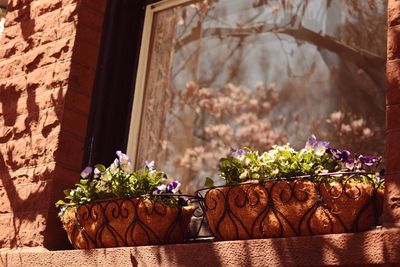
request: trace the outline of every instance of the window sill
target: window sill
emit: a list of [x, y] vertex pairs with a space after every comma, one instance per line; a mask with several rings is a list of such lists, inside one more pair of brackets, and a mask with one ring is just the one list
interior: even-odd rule
[[74, 266], [165, 266], [189, 266], [195, 264], [199, 266], [250, 266], [281, 265], [348, 265], [400, 263], [400, 228], [384, 228], [367, 232], [350, 234], [341, 234], [288, 238], [198, 243], [157, 246], [128, 247], [104, 249], [57, 251], [49, 251], [43, 248], [29, 248], [0, 250], [1, 264], [8, 266], [59, 266], [70, 265], [72, 261]]

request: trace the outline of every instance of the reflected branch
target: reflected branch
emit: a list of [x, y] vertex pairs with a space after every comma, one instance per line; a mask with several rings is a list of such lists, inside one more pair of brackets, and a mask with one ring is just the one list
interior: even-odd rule
[[[359, 66], [364, 66], [367, 64], [385, 64], [386, 60], [384, 57], [378, 55], [362, 49], [352, 47], [329, 36], [323, 35], [310, 30], [302, 26], [298, 28], [277, 28], [273, 25], [267, 25], [264, 23], [260, 23], [249, 27], [234, 28], [224, 27], [217, 27], [204, 29], [202, 36], [204, 38], [216, 37], [220, 38], [231, 37], [238, 37], [242, 38], [265, 33], [271, 33], [286, 34], [299, 40], [303, 40], [316, 46], [333, 52], [344, 58], [350, 59]], [[199, 36], [196, 31], [192, 31], [190, 34], [179, 40], [176, 43], [175, 49], [179, 49], [186, 45], [199, 39]]]

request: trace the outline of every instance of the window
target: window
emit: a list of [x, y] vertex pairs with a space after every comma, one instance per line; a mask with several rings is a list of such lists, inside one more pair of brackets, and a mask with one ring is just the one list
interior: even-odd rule
[[5, 21], [5, 17], [7, 12], [7, 1], [5, 0], [0, 0], [0, 32], [1, 34], [4, 30]]
[[271, 145], [289, 142], [296, 147], [301, 147], [311, 134], [330, 141], [336, 147], [349, 149], [365, 154], [384, 154], [385, 96], [386, 30], [381, 27], [386, 24], [386, 1], [376, 0], [367, 1], [293, 0], [276, 1], [210, 0], [189, 1], [181, 0], [166, 0], [152, 5], [147, 8], [131, 123], [128, 151], [138, 167], [143, 166], [145, 160], [155, 160], [158, 166], [185, 181], [188, 186], [185, 191], [190, 191], [203, 185], [204, 177], [217, 175], [217, 160], [232, 149], [247, 146], [264, 150], [269, 149]]

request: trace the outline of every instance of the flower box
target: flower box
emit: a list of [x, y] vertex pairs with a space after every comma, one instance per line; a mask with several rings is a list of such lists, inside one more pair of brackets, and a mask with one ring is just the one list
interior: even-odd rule
[[70, 241], [75, 248], [82, 249], [109, 247], [149, 245], [154, 245], [183, 242], [189, 231], [188, 226], [194, 210], [191, 206], [183, 207], [171, 207], [150, 199], [140, 198], [133, 198], [129, 199], [119, 199], [106, 201], [102, 201], [83, 205], [76, 209], [72, 208], [67, 210], [64, 219], [64, 227], [67, 232]]
[[179, 181], [168, 179], [167, 175], [163, 172], [155, 170], [153, 162], [147, 163], [143, 171], [134, 172], [129, 158], [123, 152], [117, 151], [118, 158], [107, 168], [102, 165], [97, 165], [93, 168], [87, 167], [81, 173], [82, 178], [73, 190], [64, 190], [66, 197], [55, 204], [61, 208], [59, 216], [73, 246], [78, 249], [146, 245], [153, 245], [182, 242], [189, 235], [189, 223], [196, 208], [190, 205], [188, 196], [182, 195], [179, 189], [180, 185]]
[[[364, 231], [373, 228], [378, 224], [382, 211], [383, 190], [378, 188], [373, 184], [369, 184], [352, 181], [348, 176], [343, 183], [331, 184], [327, 182], [314, 182], [304, 178], [263, 182], [254, 181], [236, 185], [216, 187], [199, 193], [205, 193], [203, 207], [210, 230], [217, 240], [227, 240], [314, 235]], [[354, 178], [354, 173], [348, 175]]]
[[350, 157], [351, 153], [346, 150], [341, 151], [330, 146], [328, 142], [318, 141], [313, 135], [307, 142], [305, 148], [297, 151], [292, 148], [288, 144], [284, 146], [275, 146], [270, 151], [260, 152], [249, 149], [240, 149], [233, 152], [229, 157], [220, 159], [220, 176], [227, 181], [225, 186], [214, 186], [211, 178], [206, 178], [206, 185], [211, 188], [202, 189], [197, 191], [198, 196], [203, 199], [202, 207], [210, 229], [216, 240], [226, 240], [313, 235], [363, 231], [373, 228], [378, 225], [382, 211], [384, 181], [382, 172], [377, 172], [377, 167], [381, 160], [381, 157], [357, 155]]

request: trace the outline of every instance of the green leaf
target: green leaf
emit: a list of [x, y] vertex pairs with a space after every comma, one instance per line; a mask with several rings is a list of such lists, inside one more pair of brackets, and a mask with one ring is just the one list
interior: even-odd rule
[[67, 189], [62, 192], [66, 195], [64, 196], [69, 196], [71, 191], [70, 189]]
[[207, 187], [214, 187], [214, 180], [212, 178], [208, 177], [206, 177], [206, 180], [204, 186]]
[[63, 200], [59, 200], [54, 204], [57, 206], [61, 205], [65, 205], [66, 204]]
[[98, 164], [93, 167], [97, 168], [100, 172], [104, 172], [106, 169], [106, 167], [105, 166], [101, 164]]

